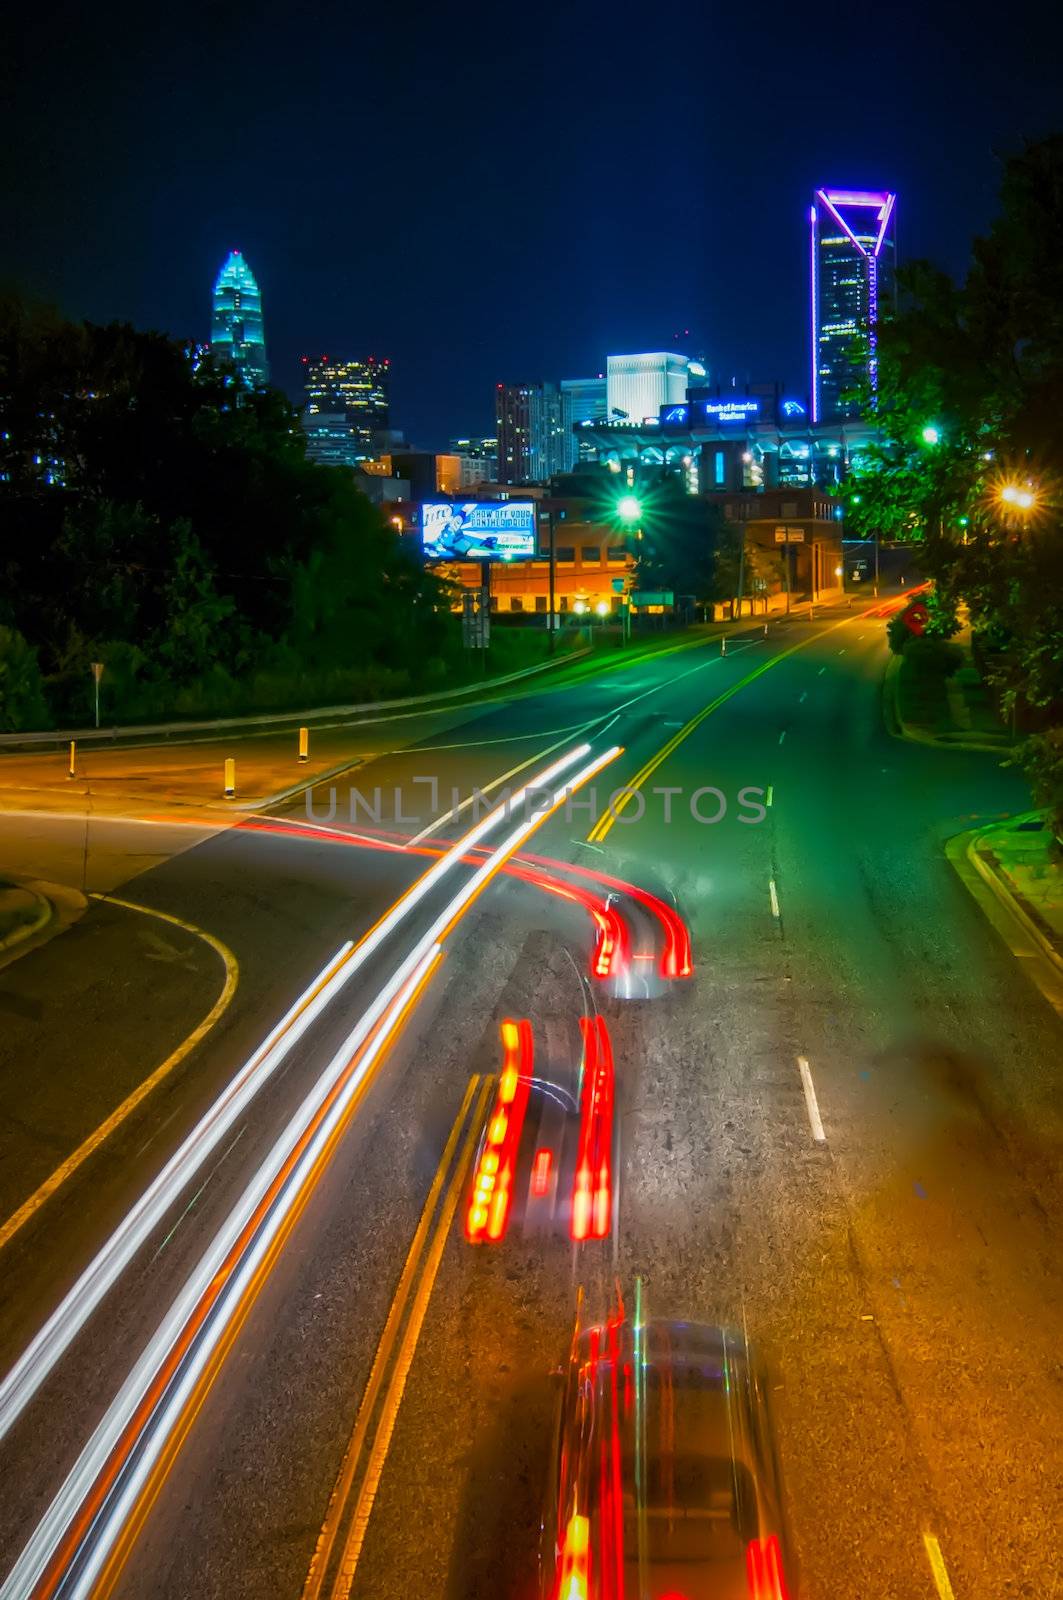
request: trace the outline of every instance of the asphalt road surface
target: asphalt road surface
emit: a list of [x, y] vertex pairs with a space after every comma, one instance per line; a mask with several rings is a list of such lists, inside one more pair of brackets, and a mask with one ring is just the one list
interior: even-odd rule
[[[127, 1597], [532, 1596], [556, 1387], [577, 1301], [641, 1279], [652, 1313], [744, 1325], [766, 1357], [800, 1596], [985, 1599], [1063, 1594], [1053, 1535], [1061, 1426], [1058, 1251], [1060, 1023], [944, 858], [947, 837], [1030, 803], [1020, 779], [990, 756], [899, 742], [882, 725], [883, 621], [839, 606], [719, 644], [687, 649], [407, 729], [401, 742], [379, 738], [355, 774], [243, 826], [101, 821], [101, 893], [72, 929], [0, 972], [0, 1188], [6, 1217], [18, 1212], [215, 1005], [231, 967], [236, 985], [210, 1029], [0, 1245], [0, 1566], [7, 1595], [109, 1593]], [[470, 1164], [498, 1080], [501, 1019], [527, 1017], [543, 1050], [578, 1051], [580, 1015], [603, 1014], [615, 1049], [620, 1140], [616, 1228], [588, 1244], [513, 1230], [497, 1245], [470, 1246], [462, 1232]], [[672, 896], [691, 934], [695, 973], [628, 1000], [589, 975], [594, 925], [584, 904], [555, 890], [587, 879], [546, 868], [554, 888], [496, 868], [507, 848]], [[512, 843], [519, 810], [451, 857], [447, 847], [474, 826], [474, 808], [432, 819], [431, 778], [439, 807], [535, 779], [551, 794], [598, 762], [576, 795]], [[32, 820], [33, 872], [79, 887], [74, 818]], [[0, 819], [0, 865], [7, 865], [30, 824]], [[642, 795], [599, 823], [609, 793], [627, 784]]]

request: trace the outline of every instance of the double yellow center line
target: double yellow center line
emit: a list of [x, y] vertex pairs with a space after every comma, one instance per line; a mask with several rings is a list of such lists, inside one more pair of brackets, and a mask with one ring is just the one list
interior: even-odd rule
[[707, 718], [748, 685], [789, 657], [819, 639], [854, 620], [847, 616], [837, 623], [791, 646], [763, 662], [718, 696], [697, 713], [653, 755], [623, 790], [617, 792], [616, 804], [611, 803], [597, 820], [587, 836], [588, 842], [602, 842], [620, 816], [631, 803], [635, 794], [671, 755]]
[[494, 1082], [492, 1077], [471, 1076], [425, 1204], [391, 1306], [303, 1588], [301, 1600], [348, 1600], [406, 1383], [450, 1229], [466, 1181]]

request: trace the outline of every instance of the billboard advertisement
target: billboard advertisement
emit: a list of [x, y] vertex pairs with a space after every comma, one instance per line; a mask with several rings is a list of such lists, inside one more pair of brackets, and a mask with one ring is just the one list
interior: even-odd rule
[[533, 559], [537, 553], [536, 505], [531, 501], [486, 501], [461, 503], [447, 502], [424, 502], [421, 515], [422, 543], [425, 557], [436, 560], [467, 561]]

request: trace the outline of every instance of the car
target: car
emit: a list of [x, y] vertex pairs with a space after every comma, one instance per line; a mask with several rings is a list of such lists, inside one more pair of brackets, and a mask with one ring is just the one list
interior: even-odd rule
[[540, 1600], [790, 1600], [794, 1593], [764, 1376], [742, 1333], [694, 1322], [630, 1317], [621, 1308], [600, 1323], [576, 1328], [562, 1384], [540, 1551]]

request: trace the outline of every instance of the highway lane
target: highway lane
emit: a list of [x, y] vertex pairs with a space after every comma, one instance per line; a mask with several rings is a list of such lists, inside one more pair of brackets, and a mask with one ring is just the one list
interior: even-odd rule
[[[293, 926], [301, 936], [317, 936], [338, 914], [338, 905], [314, 903], [315, 875], [304, 852], [295, 882], [265, 868], [262, 860], [240, 859], [248, 841], [231, 833], [216, 839], [142, 879], [137, 887], [148, 904], [152, 898], [196, 912], [207, 901], [213, 926], [233, 940], [245, 971], [254, 965], [255, 979], [234, 1011], [211, 1068], [212, 1051], [204, 1052], [208, 1066], [155, 1104], [125, 1132], [140, 1142], [132, 1149], [118, 1142], [95, 1159], [91, 1168], [57, 1198], [9, 1252], [4, 1263], [10, 1315], [5, 1330], [8, 1359], [64, 1286], [73, 1280], [98, 1241], [198, 1115], [231, 1065], [234, 1042], [237, 1059], [253, 1033], [255, 1016], [274, 1015], [279, 1008], [261, 1002], [270, 962], [249, 963], [249, 945], [259, 954], [266, 930], [274, 980], [286, 937], [289, 952]], [[42, 1463], [54, 1469], [77, 1435], [79, 1411], [72, 1397], [106, 1392], [144, 1326], [143, 1302], [155, 1306], [167, 1290], [149, 1277], [150, 1290], [138, 1284], [123, 1304], [121, 1317], [109, 1316], [105, 1351], [87, 1337], [80, 1361], [72, 1357], [61, 1375], [63, 1385], [46, 1409], [61, 1422], [58, 1439], [37, 1428], [38, 1417], [32, 1412], [23, 1425]], [[238, 1172], [262, 1147], [262, 1135], [257, 1143], [249, 1136], [221, 1176], [212, 1169], [208, 1195], [193, 1195], [193, 1216], [180, 1218], [179, 1248], [168, 1238], [164, 1261], [177, 1273], [211, 1223], [211, 1204], [220, 1205], [232, 1189]], [[362, 921], [355, 920], [354, 933], [371, 921], [376, 909], [373, 880], [361, 866], [352, 900]], [[34, 1486], [22, 1460], [29, 1491], [6, 1531], [12, 1541], [28, 1506], [40, 1503], [48, 1477], [46, 1469]], [[629, 672], [635, 693], [654, 687], [654, 678], [638, 665]], [[76, 1070], [68, 1075], [69, 1095], [78, 1096], [81, 1074]], [[490, 762], [493, 733], [488, 731], [479, 755]], [[543, 719], [532, 705], [532, 725], [542, 734]], [[36, 1248], [46, 1224], [48, 1253]], [[496, 764], [473, 780], [486, 784]], [[374, 857], [375, 863], [395, 863], [395, 857]], [[512, 744], [512, 721], [502, 738]], [[51, 1073], [63, 1062], [41, 1063]], [[600, 701], [603, 691], [597, 684], [591, 698]], [[286, 982], [281, 992], [290, 999], [291, 985]], [[702, 665], [723, 666], [713, 658]], [[409, 873], [404, 859], [397, 870]]]
[[[651, 1291], [656, 1296], [681, 1291], [701, 1304], [717, 1304], [733, 1315], [735, 1282], [740, 1281], [748, 1302], [761, 1315], [792, 1299], [793, 1314], [779, 1319], [799, 1342], [806, 1342], [807, 1329], [817, 1328], [811, 1317], [810, 1298], [818, 1307], [820, 1299], [810, 1293], [779, 1292], [782, 1276], [773, 1279], [779, 1261], [770, 1258], [749, 1287], [742, 1281], [751, 1259], [763, 1258], [765, 1243], [778, 1234], [782, 1260], [786, 1262], [788, 1241], [796, 1234], [794, 1191], [776, 1181], [759, 1181], [743, 1190], [736, 1177], [723, 1187], [718, 1207], [711, 1208], [706, 1240], [690, 1241], [689, 1210], [675, 1211], [708, 1181], [710, 1153], [725, 1149], [739, 1170], [750, 1158], [740, 1156], [719, 1120], [726, 1108], [732, 1114], [721, 1119], [741, 1127], [750, 1150], [760, 1150], [765, 1170], [779, 1167], [777, 1145], [793, 1139], [793, 1181], [807, 1177], [810, 1151], [795, 1112], [804, 1114], [801, 1089], [793, 1075], [792, 1061], [783, 1056], [782, 1045], [792, 1050], [799, 1029], [793, 1026], [793, 975], [777, 971], [780, 952], [790, 948], [791, 922], [799, 914], [786, 873], [797, 873], [796, 860], [811, 856], [803, 828], [777, 868], [782, 914], [778, 928], [772, 919], [759, 829], [735, 826], [718, 830], [680, 824], [675, 831], [618, 824], [609, 835], [610, 866], [617, 862], [634, 876], [636, 866], [659, 875], [664, 868], [693, 912], [699, 952], [711, 951], [711, 974], [701, 970], [693, 1000], [676, 997], [666, 1013], [659, 1007], [646, 1008], [645, 1020], [630, 1013], [617, 1021], [618, 1053], [628, 1063], [648, 1063], [631, 1071], [628, 1108], [628, 1182], [624, 1193], [635, 1208], [625, 1228], [625, 1266], [651, 1272]], [[330, 1285], [338, 1301], [333, 1338], [321, 1337], [313, 1294], [330, 1292], [325, 1288], [313, 1291], [292, 1323], [260, 1329], [260, 1337], [254, 1337], [257, 1324], [250, 1324], [241, 1348], [254, 1351], [249, 1364], [254, 1368], [256, 1403], [242, 1406], [239, 1397], [247, 1395], [246, 1384], [242, 1381], [221, 1402], [238, 1435], [249, 1412], [258, 1418], [257, 1434], [253, 1428], [245, 1453], [227, 1426], [221, 1456], [230, 1469], [219, 1479], [212, 1471], [204, 1472], [205, 1444], [190, 1450], [175, 1472], [175, 1483], [185, 1469], [193, 1475], [198, 1524], [204, 1528], [203, 1556], [166, 1549], [168, 1587], [156, 1590], [162, 1593], [193, 1592], [184, 1586], [192, 1572], [182, 1567], [182, 1559], [193, 1560], [198, 1592], [253, 1592], [240, 1587], [245, 1580], [258, 1582], [260, 1593], [279, 1545], [284, 1545], [286, 1573], [295, 1572], [300, 1551], [305, 1556], [308, 1537], [312, 1546], [315, 1494], [320, 1498], [336, 1468], [344, 1415], [348, 1420], [365, 1372], [372, 1331], [383, 1320], [379, 1291], [371, 1315], [352, 1329], [352, 1306], [374, 1296], [368, 1291], [371, 1280], [379, 1290], [379, 1274], [365, 1273], [362, 1255], [374, 1223], [365, 1216], [365, 1191], [368, 1185], [351, 1184], [347, 1210], [322, 1207], [321, 1223], [331, 1229], [332, 1251], [323, 1253], [335, 1272], [316, 1281]], [[703, 724], [705, 747], [696, 754], [692, 748], [690, 782], [762, 783], [761, 772], [798, 749], [798, 722], [792, 721], [783, 727], [783, 717], [791, 715], [790, 699], [803, 709], [811, 695], [823, 691], [827, 701], [810, 711], [808, 726], [819, 727], [824, 713], [834, 709], [844, 727], [857, 722], [865, 731], [872, 726], [874, 673], [867, 673], [866, 706], [839, 710], [830, 696], [832, 683], [836, 700], [854, 680], [849, 666], [823, 675], [818, 668], [829, 663], [825, 638], [822, 661], [804, 663], [814, 652], [801, 652], [721, 707], [719, 714]], [[460, 982], [448, 975], [447, 995], [453, 997], [458, 1046], [457, 1056], [449, 1058], [450, 1071], [439, 1074], [449, 1088], [439, 1105], [418, 1102], [414, 1086], [428, 1087], [414, 1057], [405, 1066], [402, 1051], [396, 1052], [394, 1082], [403, 1087], [393, 1105], [411, 1109], [412, 1127], [444, 1125], [460, 1099], [463, 1073], [468, 1070], [470, 1054], [481, 1061], [481, 1071], [489, 1060], [494, 1047], [491, 1029], [482, 1024], [492, 1014], [486, 994], [495, 993], [495, 1011], [498, 1005], [498, 981], [504, 973], [531, 970], [537, 965], [554, 976], [549, 981], [563, 985], [562, 977], [550, 967], [550, 956], [567, 942], [585, 957], [572, 921], [548, 922], [550, 937], [545, 945], [538, 929], [539, 944], [532, 944], [529, 956], [523, 944], [502, 942], [501, 931], [512, 920], [516, 896], [497, 896], [497, 908], [490, 912], [492, 937], [485, 944], [471, 934]], [[386, 1529], [402, 1513], [387, 1511], [392, 1502], [402, 1506], [402, 1487], [414, 1465], [419, 1469], [410, 1480], [423, 1484], [426, 1477], [457, 1486], [459, 1510], [466, 1498], [467, 1478], [435, 1472], [434, 1442], [445, 1431], [440, 1426], [438, 1388], [459, 1398], [464, 1394], [459, 1383], [455, 1388], [439, 1384], [433, 1405], [402, 1413], [364, 1558], [372, 1573], [374, 1539], [386, 1541]], [[513, 1358], [506, 1364], [518, 1372], [528, 1365], [525, 1354], [529, 1337], [536, 1351], [557, 1351], [566, 1321], [571, 1272], [561, 1272], [553, 1255], [536, 1275], [533, 1261], [523, 1255], [514, 1269], [514, 1282], [520, 1285], [518, 1325], [512, 1348], [507, 1341], [504, 1352]], [[835, 1451], [845, 1461], [844, 1440], [852, 1436], [854, 1416], [865, 1422], [869, 1416], [880, 1418], [880, 1454], [888, 1455], [881, 1443], [895, 1426], [889, 1410], [890, 1390], [886, 1382], [881, 1402], [870, 1376], [854, 1400], [854, 1409], [832, 1423], [828, 1413], [825, 1434], [818, 1434], [811, 1460], [795, 1457], [794, 1482], [814, 1482], [817, 1471], [822, 1477], [824, 1457]], [[408, 1237], [431, 1172], [421, 1170], [420, 1184], [403, 1190], [401, 1146], [398, 1161], [392, 1149], [392, 1160], [376, 1167], [384, 1192], [374, 1214], [386, 1217], [375, 1242], [379, 1263], [393, 1259], [398, 1241]], [[454, 1366], [452, 1345], [449, 1348], [450, 1364], [432, 1360], [435, 1316], [452, 1315], [453, 1296], [466, 1294], [461, 1273], [469, 1273], [467, 1257], [453, 1244], [446, 1259], [427, 1327], [425, 1344], [411, 1376], [410, 1407], [419, 1383], [433, 1387], [432, 1371], [447, 1372]], [[632, 728], [633, 738], [623, 759], [629, 772], [651, 756], [667, 721], [681, 721], [706, 700], [696, 675], [685, 691], [680, 685], [668, 691], [667, 717], [659, 710], [642, 726]], [[299, 1403], [286, 1404], [284, 1385], [276, 1387], [279, 1373], [290, 1383], [294, 1365], [306, 1357], [294, 1327], [315, 1347], [314, 1375], [323, 1382], [328, 1397], [328, 1420], [307, 1391], [312, 1384], [299, 1385]], [[267, 1495], [260, 1464], [269, 1452], [265, 1440], [274, 1437], [283, 1423], [290, 1427], [292, 1416], [307, 1422], [306, 1431], [296, 1428], [297, 1443], [279, 1464], [281, 1481]], [[568, 1016], [578, 997], [578, 985], [542, 995], [501, 990], [512, 1008]], [[992, 947], [993, 934], [970, 917], [971, 945], [979, 946], [984, 969], [1005, 984], [1010, 980], [1001, 976], [1010, 960], [1008, 954]], [[835, 1190], [826, 1183], [807, 1206], [809, 1235], [818, 1242], [825, 1214], [846, 1221]], [[847, 1277], [846, 1251], [840, 1250], [837, 1281], [828, 1283], [821, 1305], [828, 1322], [837, 1321], [840, 1308], [853, 1299], [851, 1283]], [[828, 1343], [832, 1359], [821, 1364], [824, 1378], [860, 1370], [861, 1352], [847, 1343], [831, 1345], [825, 1332], [820, 1335]], [[888, 1545], [907, 1515], [915, 1518], [921, 1484], [885, 1519], [878, 1514], [879, 1542]], [[542, 849], [560, 856], [566, 850], [576, 855], [581, 849], [571, 844], [577, 830], [559, 818], [543, 835]], [[922, 1551], [908, 1541], [899, 1541], [900, 1553], [890, 1557], [905, 1582], [916, 1574], [925, 1579]], [[498, 1359], [485, 1333], [489, 1324], [469, 1324], [471, 1359], [464, 1362], [473, 1374], [487, 1353]], [[513, 1309], [507, 1300], [505, 1271], [493, 1263], [479, 1271], [502, 1276], [501, 1290], [493, 1300], [486, 1294], [481, 1297], [498, 1308], [500, 1316]], [[758, 1080], [758, 1104], [753, 1115], [749, 1108], [749, 1056], [762, 1063], [763, 1081]], [[739, 681], [739, 662], [717, 663], [711, 667], [714, 683]], [[715, 1064], [716, 1050], [721, 1064], [710, 1086], [691, 1068], [708, 1054]], [[253, 1525], [265, 1531], [254, 1542], [255, 1558], [248, 1558], [247, 1541], [233, 1538], [233, 1531], [246, 1528], [249, 1515]], [[811, 750], [795, 756], [797, 776], [812, 782], [816, 776]], [[799, 1434], [811, 1400], [806, 1383], [795, 1406], [793, 1428]], [[866, 1559], [865, 1529], [876, 1527], [874, 1497], [864, 1485], [873, 1504], [865, 1517], [860, 1503], [861, 1554]], [[420, 1416], [425, 1424], [416, 1435], [421, 1444], [402, 1446], [407, 1417]], [[823, 735], [816, 753], [829, 773], [835, 731]], [[441, 1035], [438, 1028], [420, 1038], [422, 1050], [429, 1048], [434, 1062], [441, 1052]], [[809, 983], [810, 996], [830, 988], [835, 963]], [[526, 1526], [529, 1501], [531, 1499], [526, 1473], [523, 1480], [518, 1519]], [[667, 1176], [671, 1168], [679, 1194], [670, 1206], [661, 1202], [662, 1187], [667, 1195]], [[275, 1273], [269, 1292], [277, 1294], [276, 1309], [286, 1303], [282, 1294], [285, 1272]], [[461, 1548], [450, 1533], [450, 1566], [460, 1570]], [[276, 1343], [294, 1353], [294, 1362], [271, 1360]], [[202, 1419], [203, 1439], [218, 1439], [217, 1425]], [[722, 1243], [716, 1237], [711, 1224], [717, 1210], [727, 1218], [721, 1225]], [[146, 1556], [133, 1570], [143, 1584], [145, 1574], [153, 1570]], [[243, 1501], [232, 1480], [245, 1479], [251, 1502]], [[837, 815], [832, 814], [829, 843], [838, 850]], [[477, 1386], [472, 1382], [474, 1404], [468, 1415], [480, 1417], [484, 1403], [476, 1400]], [[479, 980], [474, 1004], [463, 1010], [462, 1001], [472, 1001], [469, 985], [473, 976]], [[483, 1461], [480, 1443], [464, 1447], [465, 1455]], [[756, 1004], [750, 1004], [750, 966], [765, 968], [754, 973]], [[381, 1116], [375, 1126], [381, 1142], [391, 1120]], [[887, 1460], [873, 1479], [879, 1486], [889, 1478]], [[808, 1045], [818, 1082], [822, 1057]], [[785, 814], [777, 790], [772, 824]], [[149, 1523], [144, 1552], [160, 1537]], [[409, 1592], [401, 1587], [401, 1567], [395, 1567], [394, 1592]], [[903, 1445], [907, 1439], [904, 1416], [895, 1424]], [[639, 1224], [638, 1196], [645, 1195], [646, 1217]], [[433, 1525], [461, 1529], [461, 1517]], [[860, 1473], [835, 1475], [848, 1484], [860, 1480]], [[158, 1529], [168, 1526], [162, 1506], [154, 1523]], [[809, 891], [811, 902], [825, 893], [822, 884]], [[296, 1494], [291, 1476], [309, 1480]], [[926, 780], [924, 774], [913, 780], [914, 789], [922, 792]], [[672, 1130], [672, 1149], [662, 1144], [666, 1130]], [[453, 1454], [454, 1430], [447, 1431], [446, 1444]], [[842, 1547], [846, 1543], [846, 1519], [840, 1519]], [[813, 1413], [819, 1429], [826, 1404]], [[789, 988], [779, 994], [773, 991], [790, 976]], [[427, 1548], [444, 1548], [444, 1539], [431, 1540]], [[293, 1592], [290, 1582], [268, 1592]], [[712, 1181], [721, 1182], [713, 1154]], [[680, 782], [669, 769], [661, 781]], [[908, 746], [887, 748], [908, 757]], [[726, 918], [728, 939], [721, 941], [721, 925]], [[199, 851], [182, 858], [186, 864], [201, 856]], [[506, 1416], [513, 1420], [513, 1404], [506, 1402]], [[311, 1252], [319, 1269], [322, 1264], [318, 1249]], [[813, 794], [822, 803], [822, 781]], [[537, 909], [531, 915], [538, 922], [546, 916]], [[817, 1166], [811, 1176], [817, 1180], [824, 1178]], [[745, 761], [752, 759], [756, 770], [750, 773]], [[759, 1232], [757, 1218], [765, 1216], [767, 1220]], [[914, 1547], [911, 1567], [903, 1564]], [[935, 760], [956, 760], [929, 752]], [[493, 1380], [505, 1392], [505, 1378]], [[505, 1500], [494, 1499], [495, 1514]], [[831, 1103], [821, 1086], [825, 1109]], [[365, 1592], [387, 1593], [383, 1588], [369, 1588]], [[208, 864], [204, 882], [214, 876]], [[336, 1282], [346, 1283], [346, 1298]], [[257, 1477], [250, 1463], [260, 1462]], [[824, 829], [814, 836], [824, 843]], [[921, 846], [937, 842], [922, 837]], [[499, 1473], [499, 1486], [504, 1488], [505, 1476]], [[216, 1537], [210, 1537], [210, 1526], [216, 1525]], [[456, 957], [451, 973], [459, 974]], [[301, 1229], [310, 1226], [308, 1212]], [[847, 1227], [837, 1237], [848, 1239]], [[874, 836], [869, 834], [868, 847], [872, 850]], [[786, 1376], [793, 1381], [793, 1363]], [[873, 1544], [875, 1559], [879, 1557], [879, 1547]], [[392, 1562], [385, 1560], [384, 1569], [391, 1570]], [[787, 734], [780, 747], [779, 733]], [[786, 1338], [777, 1341], [786, 1350]]]
[[[83, 1260], [91, 1247], [90, 1242], [94, 1226], [102, 1226], [105, 1230], [120, 1212], [120, 1201], [117, 1194], [110, 1198], [110, 1205], [99, 1203], [99, 1183], [93, 1182], [93, 1210], [89, 1219], [85, 1209], [77, 1210], [78, 1186], [72, 1186], [67, 1194], [62, 1194], [54, 1204], [70, 1209], [67, 1213], [74, 1221], [75, 1227], [80, 1227], [80, 1233], [72, 1248], [69, 1237], [56, 1239], [56, 1234], [51, 1229], [51, 1245], [53, 1268], [51, 1275], [53, 1293], [65, 1282], [74, 1276], [79, 1262]], [[68, 1403], [72, 1395], [79, 1395], [85, 1392], [105, 1392], [110, 1380], [109, 1360], [114, 1357], [114, 1362], [122, 1362], [126, 1357], [121, 1353], [128, 1348], [121, 1339], [115, 1338], [115, 1318], [111, 1318], [107, 1330], [109, 1345], [101, 1361], [98, 1350], [89, 1349], [85, 1357], [93, 1382], [86, 1384], [86, 1368], [75, 1363], [64, 1374], [66, 1389], [62, 1394]], [[219, 874], [219, 852], [232, 847], [232, 836], [211, 843], [198, 851], [193, 851], [182, 858], [179, 867], [179, 880], [186, 888], [199, 872], [203, 877], [203, 885], [214, 895], [218, 889], [219, 878], [226, 884], [225, 874]], [[29, 1258], [30, 1266], [37, 1268], [37, 1283], [40, 1293], [35, 1299], [34, 1294], [18, 1293], [18, 1285], [10, 1297], [9, 1305], [17, 1308], [23, 1323], [31, 1322], [40, 1303], [45, 1300], [48, 1293], [48, 1275], [39, 1268], [43, 1266], [43, 1255], [25, 1247], [35, 1241], [31, 1231], [24, 1240], [19, 1240], [22, 1262]], [[168, 1130], [168, 1142], [174, 1142], [199, 1110], [203, 1100], [216, 1087], [209, 1073], [197, 1087], [178, 1112], [166, 1108], [166, 1115], [162, 1119], [163, 1128], [169, 1123], [175, 1123]], [[245, 902], [239, 909], [239, 922], [248, 922], [248, 912], [254, 914], [265, 907], [255, 903], [256, 877], [248, 878], [247, 870], [248, 862], [233, 862], [238, 869], [243, 865], [243, 875], [237, 881], [242, 889]], [[62, 1404], [54, 1394], [51, 1398], [51, 1413], [58, 1411], [68, 1435], [73, 1435], [77, 1426], [77, 1406]], [[201, 1220], [209, 1217], [211, 1200], [222, 1193], [225, 1186], [215, 1179], [215, 1174], [211, 1173], [211, 1178], [215, 1180], [208, 1203], [203, 1203], [199, 1194], [194, 1198], [200, 1232], [206, 1224]], [[142, 1158], [145, 1149], [149, 1150], [148, 1166], [157, 1165], [160, 1155], [154, 1133], [136, 1151], [136, 1157]], [[55, 1437], [44, 1440], [43, 1447], [37, 1446], [42, 1458], [50, 1459], [51, 1464], [62, 1456], [62, 1450], [57, 1450]], [[166, 1242], [166, 1254], [169, 1262], [179, 1262], [182, 1250], [176, 1250], [170, 1242]], [[128, 1186], [136, 1187], [139, 1181], [136, 1168], [128, 1174], [123, 1167], [123, 1178], [128, 1178]], [[190, 1240], [197, 1230], [183, 1220], [183, 1242]], [[152, 876], [152, 888], [158, 890], [161, 880], [165, 880], [166, 868]], [[19, 1325], [16, 1317], [16, 1325], [11, 1331], [11, 1347], [18, 1347]], [[157, 1304], [160, 1294], [166, 1294], [155, 1285], [148, 1304]], [[365, 893], [359, 893], [359, 910], [365, 910]], [[37, 1424], [38, 1418], [30, 1418], [26, 1425], [31, 1432]], [[218, 925], [218, 906], [213, 906], [213, 922]], [[113, 1159], [109, 1169], [114, 1173], [114, 1149], [107, 1152]], [[58, 1275], [53, 1269], [56, 1257], [61, 1264]], [[306, 878], [306, 871], [301, 863], [301, 875]], [[34, 1496], [29, 1495], [29, 1505], [34, 1504]], [[55, 1214], [53, 1209], [48, 1220], [52, 1222]], [[141, 1316], [141, 1323], [129, 1323], [139, 1329], [142, 1322]], [[243, 844], [243, 840], [238, 840], [237, 851]], [[76, 1074], [72, 1088], [78, 1085]], [[242, 1149], [250, 1149], [250, 1140]], [[231, 898], [241, 899], [239, 892]], [[155, 1140], [155, 1149], [149, 1149]], [[38, 1490], [38, 1500], [43, 1490]], [[159, 1107], [152, 1107], [153, 1113]], [[248, 907], [247, 898], [252, 902]], [[142, 1161], [141, 1171], [145, 1169]]]
[[[864, 652], [825, 641], [722, 711], [670, 782], [767, 780], [774, 789], [769, 830], [666, 833], [628, 827], [617, 871], [666, 864], [693, 917], [699, 976], [692, 1003], [613, 1023], [626, 1072], [622, 1269], [645, 1274], [654, 1310], [749, 1322], [780, 1376], [775, 1408], [804, 1586], [810, 1596], [874, 1591], [899, 1597], [935, 1593], [925, 1538], [937, 1540], [958, 1595], [1052, 1592], [1050, 1472], [1059, 1413], [1051, 1354], [1060, 1301], [1041, 1207], [1059, 1209], [1049, 1183], [1059, 1025], [972, 906], [940, 852], [941, 839], [979, 810], [992, 814], [1024, 803], [1020, 785], [990, 761], [895, 744], [877, 721], [882, 638], [868, 629]], [[484, 1261], [454, 1238], [421, 1343], [359, 1565], [356, 1594], [528, 1592], [507, 1575], [532, 1556], [550, 1396], [542, 1377], [563, 1351], [573, 1271], [521, 1245]], [[797, 1062], [805, 1050], [828, 1140], [818, 1147]], [[411, 1525], [454, 1533], [410, 1538]]]

